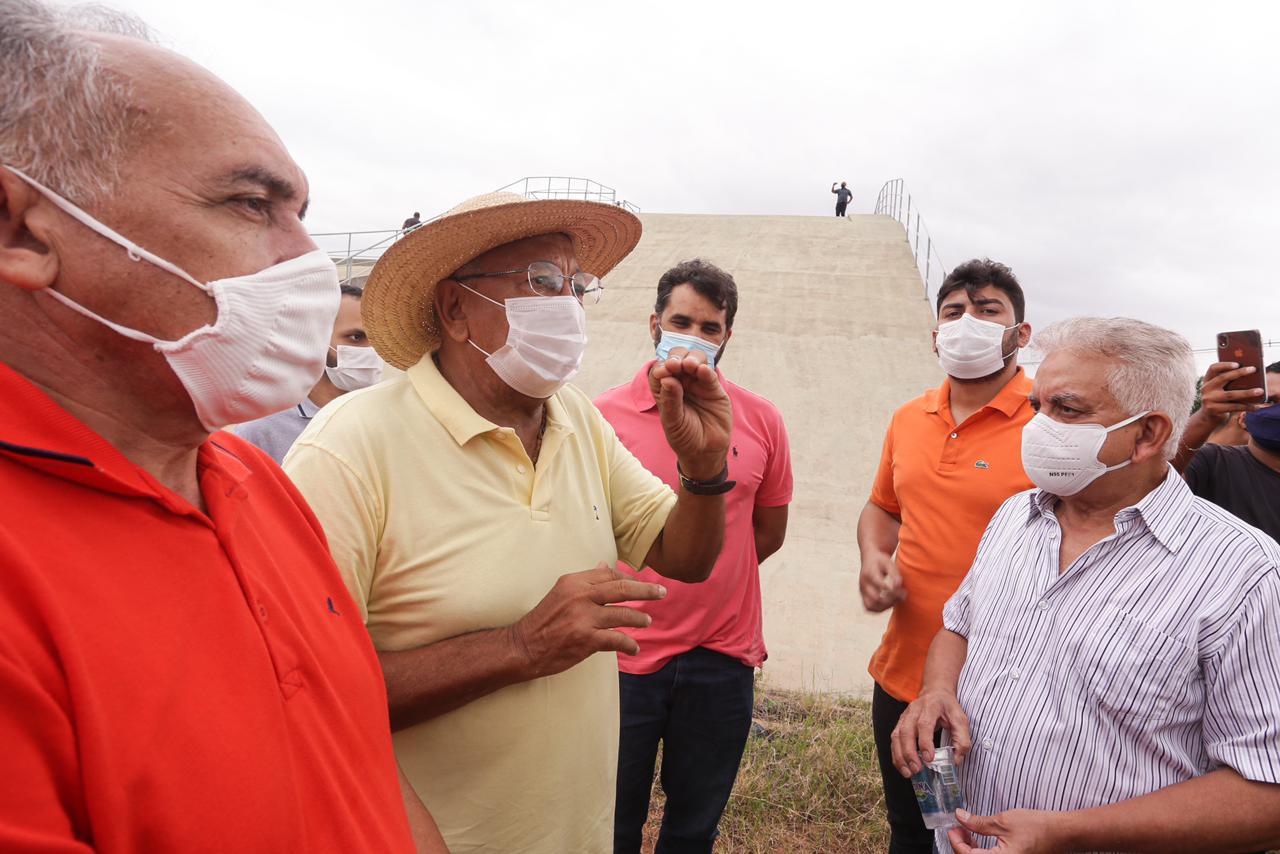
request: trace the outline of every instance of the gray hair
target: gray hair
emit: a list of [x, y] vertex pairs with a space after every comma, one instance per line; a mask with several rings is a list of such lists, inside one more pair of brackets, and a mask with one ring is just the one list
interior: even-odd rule
[[148, 28], [137, 18], [99, 6], [57, 7], [38, 0], [0, 0], [0, 163], [18, 168], [39, 182], [78, 202], [90, 201], [114, 189], [120, 178], [120, 162], [138, 120], [130, 111], [131, 90], [127, 80], [105, 68], [99, 46], [89, 37], [89, 33], [108, 33], [152, 41]]
[[1166, 458], [1173, 459], [1193, 405], [1197, 376], [1192, 350], [1188, 341], [1177, 333], [1139, 320], [1124, 318], [1077, 317], [1053, 323], [1035, 336], [1033, 347], [1045, 357], [1058, 350], [1067, 351], [1085, 358], [1103, 358], [1113, 362], [1107, 373], [1106, 388], [1129, 416], [1143, 411], [1162, 412], [1173, 421], [1173, 431], [1164, 449]]

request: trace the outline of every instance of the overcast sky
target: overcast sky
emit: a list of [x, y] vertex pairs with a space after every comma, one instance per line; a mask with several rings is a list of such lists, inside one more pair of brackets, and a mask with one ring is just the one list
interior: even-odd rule
[[278, 130], [313, 184], [310, 223], [316, 231], [390, 228], [416, 209], [426, 217], [525, 175], [579, 175], [606, 183], [647, 211], [827, 215], [832, 210], [831, 181], [846, 180], [856, 195], [850, 212], [870, 212], [882, 182], [904, 177], [947, 265], [984, 254], [1011, 264], [1025, 287], [1034, 325], [1072, 314], [1127, 314], [1176, 328], [1198, 347], [1213, 347], [1215, 331], [1255, 327], [1279, 341], [1280, 53], [1274, 46], [1280, 15], [1270, 3], [1020, 3], [606, 2], [528, 2], [363, 0], [338, 2], [106, 0], [150, 22], [164, 43], [204, 64], [248, 97]]

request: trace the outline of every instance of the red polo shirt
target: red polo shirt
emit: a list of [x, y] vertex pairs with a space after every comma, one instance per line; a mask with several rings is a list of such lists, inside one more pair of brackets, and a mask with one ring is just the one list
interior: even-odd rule
[[413, 850], [392, 754], [384, 687], [373, 647], [328, 553], [319, 524], [282, 472], [258, 449], [226, 433], [216, 434], [198, 450], [199, 483], [209, 509], [206, 515], [166, 488], [11, 369], [0, 364], [0, 766], [0, 851], [376, 852]]
[[[641, 675], [656, 672], [675, 656], [700, 646], [731, 656], [752, 667], [760, 666], [767, 656], [762, 629], [761, 590], [753, 520], [755, 507], [780, 507], [791, 502], [793, 483], [788, 439], [781, 415], [773, 403], [726, 380], [721, 373], [720, 380], [734, 409], [728, 474], [738, 485], [726, 495], [724, 546], [709, 579], [699, 584], [688, 584], [661, 576], [646, 566], [637, 578], [666, 586], [669, 594], [662, 600], [629, 604], [653, 617], [651, 626], [641, 629], [622, 629], [636, 639], [641, 649], [636, 656], [618, 656], [621, 671]], [[636, 375], [631, 382], [603, 393], [595, 402], [622, 442], [648, 470], [678, 490], [676, 457], [667, 442], [648, 383], [649, 362]]]

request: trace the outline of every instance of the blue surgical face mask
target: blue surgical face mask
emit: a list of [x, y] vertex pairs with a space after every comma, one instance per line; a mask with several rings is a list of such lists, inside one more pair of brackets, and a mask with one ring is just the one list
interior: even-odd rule
[[683, 348], [689, 351], [702, 351], [707, 357], [707, 365], [714, 370], [716, 361], [722, 351], [722, 346], [698, 337], [670, 331], [659, 328], [662, 336], [656, 346], [656, 357], [662, 361], [668, 358], [673, 348]]

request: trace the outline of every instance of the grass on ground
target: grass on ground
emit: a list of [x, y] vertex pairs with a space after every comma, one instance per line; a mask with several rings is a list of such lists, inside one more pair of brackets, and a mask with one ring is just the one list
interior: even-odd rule
[[[749, 739], [731, 799], [720, 825], [720, 838], [716, 846], [717, 854], [803, 854], [814, 853], [868, 854], [887, 850], [888, 834], [868, 703], [851, 699], [780, 691], [757, 684], [755, 719], [769, 734], [764, 737], [755, 734]], [[655, 782], [644, 851], [651, 852], [662, 813], [663, 795]]]

